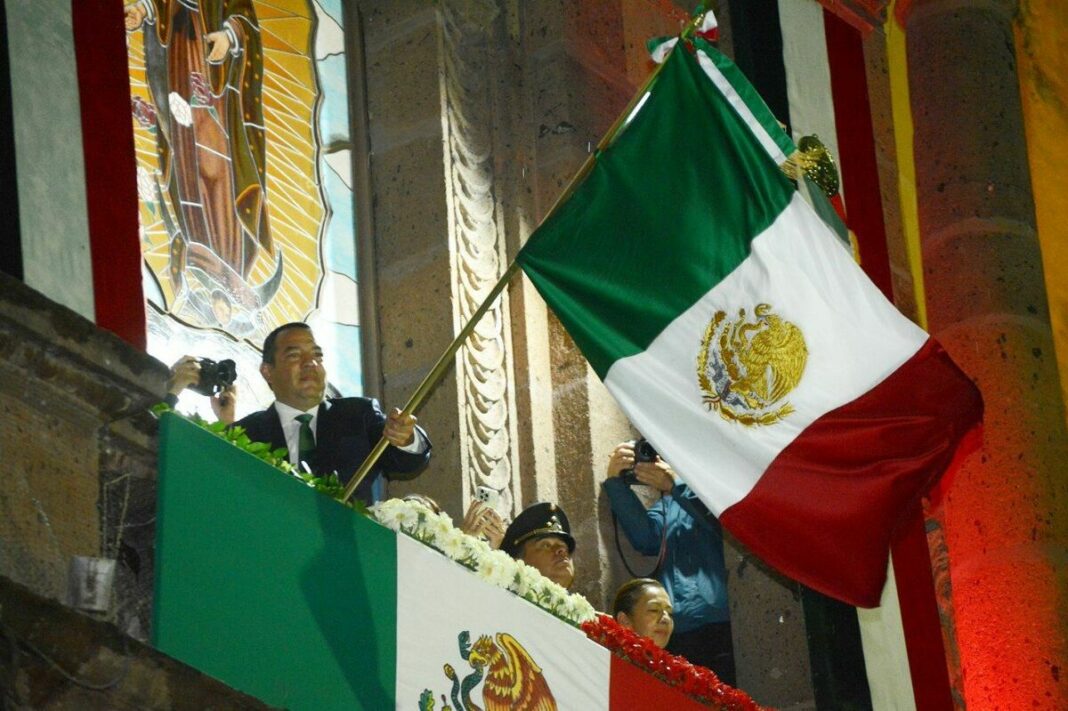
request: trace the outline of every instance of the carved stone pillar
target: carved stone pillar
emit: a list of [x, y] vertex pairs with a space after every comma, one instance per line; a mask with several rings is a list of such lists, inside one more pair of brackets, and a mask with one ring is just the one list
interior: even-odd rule
[[[498, 9], [490, 0], [473, 0], [440, 3], [441, 88], [445, 155], [445, 179], [452, 281], [453, 323], [457, 332], [463, 327], [500, 278], [508, 263], [502, 220], [497, 203], [494, 99], [496, 86], [502, 79], [495, 70], [503, 49], [496, 44]], [[512, 510], [517, 486], [516, 418], [513, 391], [508, 296], [505, 292], [484, 316], [456, 356], [456, 383], [460, 417], [460, 461], [467, 494], [481, 484], [501, 492], [501, 509]]]
[[[551, 207], [635, 89], [628, 79], [624, 41], [624, 3], [519, 2], [506, 3], [520, 72], [512, 112], [512, 139], [516, 144], [516, 163], [509, 175], [516, 202], [509, 204], [510, 221], [516, 231], [514, 249], [518, 249]], [[576, 587], [602, 610], [620, 576], [615, 575], [616, 556], [606, 535], [608, 517], [599, 492], [609, 451], [617, 442], [630, 436], [629, 427], [573, 342], [524, 277], [513, 286], [513, 330], [516, 335], [516, 382], [524, 433], [520, 435], [524, 475], [523, 504], [540, 499], [558, 501], [568, 513], [578, 545]]]
[[[491, 0], [455, 0], [436, 4], [380, 2], [361, 3], [366, 38], [377, 261], [385, 400], [391, 406], [405, 401], [500, 277], [508, 263], [496, 186], [495, 107], [499, 57], [506, 52], [498, 45], [499, 9]], [[502, 509], [511, 510], [518, 493], [515, 404], [513, 391], [508, 300], [506, 295], [487, 313], [456, 356], [455, 366], [419, 412], [436, 446], [430, 470], [412, 483], [393, 485], [392, 494], [420, 491], [434, 497], [456, 518], [462, 515], [477, 485], [487, 485], [502, 492]]]
[[925, 282], [930, 330], [981, 388], [986, 404], [984, 448], [965, 462], [934, 515], [944, 526], [966, 705], [986, 709], [1009, 702], [1039, 708], [1063, 708], [1068, 695], [1061, 673], [1065, 665], [1064, 532], [1066, 436], [1035, 224], [1011, 29], [1017, 3], [1007, 0], [963, 3], [947, 0], [913, 2], [906, 25]]

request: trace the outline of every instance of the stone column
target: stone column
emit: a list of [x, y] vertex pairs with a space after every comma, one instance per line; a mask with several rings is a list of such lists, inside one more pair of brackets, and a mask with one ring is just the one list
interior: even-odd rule
[[[508, 261], [498, 185], [497, 101], [507, 101], [508, 71], [501, 73], [496, 69], [509, 47], [501, 44], [501, 19], [497, 4], [488, 0], [472, 0], [440, 3], [441, 31], [439, 35], [442, 59], [441, 96], [446, 195], [452, 284], [454, 329], [458, 332], [468, 321], [507, 268]], [[460, 458], [464, 480], [471, 485], [462, 502], [467, 506], [469, 491], [480, 484], [501, 492], [501, 509], [512, 510], [519, 493], [515, 406], [508, 296], [506, 292], [483, 317], [456, 357], [456, 387], [461, 419]]]
[[[514, 242], [509, 246], [516, 251], [546, 214], [635, 90], [628, 78], [624, 34], [624, 3], [508, 2], [508, 26], [513, 29], [518, 72], [511, 117], [516, 161], [509, 174], [514, 196], [507, 209]], [[606, 536], [607, 508], [600, 500], [600, 483], [611, 447], [631, 435], [629, 427], [573, 342], [524, 277], [512, 287], [520, 418], [525, 430], [520, 436], [523, 471], [523, 505], [538, 500], [558, 501], [567, 511], [578, 543], [576, 587], [602, 610], [619, 576], [613, 576], [616, 557]]]
[[980, 386], [986, 403], [984, 448], [966, 461], [933, 513], [944, 525], [966, 704], [978, 709], [1004, 705], [1049, 709], [1064, 708], [1068, 690], [1062, 676], [1065, 665], [1065, 466], [1068, 450], [1031, 194], [1011, 27], [1017, 3], [1007, 0], [962, 3], [946, 0], [914, 2], [906, 23], [925, 286], [930, 330]]
[[[499, 51], [495, 42], [500, 12], [490, 0], [457, 1], [440, 3], [365, 2], [362, 6], [366, 39], [375, 234], [385, 400], [391, 405], [405, 402], [497, 280], [506, 266], [503, 235], [495, 191], [494, 100], [494, 67]], [[510, 509], [516, 494], [515, 408], [511, 389], [511, 357], [508, 300], [505, 296], [483, 319], [455, 358], [455, 365], [419, 412], [436, 446], [431, 468], [414, 482], [392, 486], [391, 494], [419, 491], [435, 497], [455, 518], [461, 516], [477, 485], [487, 485], [502, 492], [502, 508]]]

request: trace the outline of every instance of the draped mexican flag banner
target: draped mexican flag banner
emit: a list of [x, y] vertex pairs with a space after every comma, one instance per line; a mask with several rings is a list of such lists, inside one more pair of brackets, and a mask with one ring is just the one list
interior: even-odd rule
[[476, 574], [418, 542], [385, 528], [173, 414], [162, 419], [152, 640], [158, 649], [268, 704], [293, 710], [414, 709], [627, 709], [638, 699], [642, 708], [701, 709], [696, 702], [592, 642], [581, 631], [494, 584], [491, 568]]
[[533, 234], [516, 259], [634, 424], [742, 543], [784, 573], [816, 589], [857, 606], [876, 606], [885, 580], [891, 532], [903, 511], [948, 468], [963, 439], [981, 423], [982, 405], [978, 390], [931, 337], [894, 310], [778, 168], [788, 144], [769, 127], [767, 110], [724, 56], [698, 39], [674, 47], [645, 99], [570, 198]]
[[611, 656], [606, 649], [590, 642], [582, 632], [508, 592], [479, 581], [470, 571], [448, 560], [435, 551], [402, 535], [398, 537], [397, 582], [397, 707], [425, 709], [510, 708], [608, 709]]

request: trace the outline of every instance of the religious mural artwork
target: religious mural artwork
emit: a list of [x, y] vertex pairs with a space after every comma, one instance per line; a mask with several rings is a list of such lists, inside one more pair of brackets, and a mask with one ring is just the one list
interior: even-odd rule
[[[186, 352], [236, 359], [243, 392], [264, 390], [257, 377], [258, 348], [267, 332], [283, 322], [306, 320], [333, 332], [335, 341], [358, 346], [354, 236], [342, 12], [339, 0], [138, 0], [125, 6], [138, 182], [149, 351], [167, 363]], [[358, 357], [346, 380], [359, 382]]]
[[[266, 203], [265, 137], [262, 102], [263, 55], [257, 18], [250, 2], [205, 2], [192, 7], [180, 2], [155, 0], [126, 8], [126, 29], [137, 30], [149, 20], [156, 32], [146, 32], [145, 70], [154, 106], [138, 96], [134, 104], [140, 118], [154, 113], [160, 175], [174, 211], [170, 221], [173, 233], [169, 241], [168, 275], [175, 300], [184, 299], [200, 321], [241, 331], [252, 327], [251, 317], [275, 296], [283, 272], [282, 251], [272, 249]], [[261, 248], [276, 255], [274, 274], [255, 289], [248, 282], [249, 273]], [[161, 214], [166, 215], [167, 207], [160, 200]]]

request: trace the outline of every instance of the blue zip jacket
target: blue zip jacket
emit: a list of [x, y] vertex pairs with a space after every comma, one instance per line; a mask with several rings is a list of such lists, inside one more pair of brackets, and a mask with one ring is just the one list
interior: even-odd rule
[[678, 483], [647, 510], [632, 489], [616, 475], [606, 479], [603, 485], [621, 528], [633, 547], [642, 554], [654, 556], [659, 555], [662, 533], [667, 525], [667, 536], [665, 557], [657, 578], [665, 588], [674, 608], [675, 632], [686, 632], [708, 624], [729, 620], [726, 579], [721, 526], [717, 520], [685, 483]]

